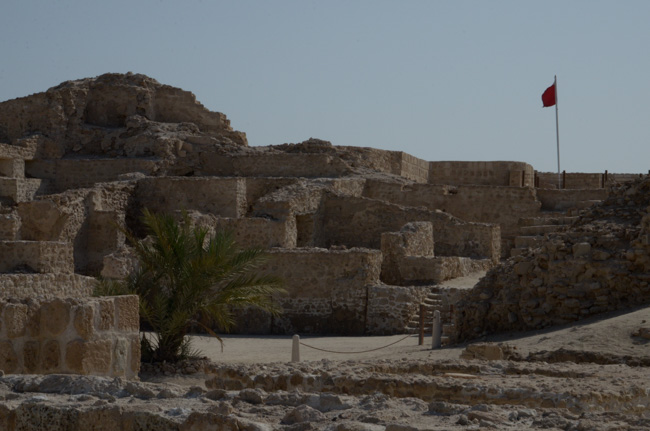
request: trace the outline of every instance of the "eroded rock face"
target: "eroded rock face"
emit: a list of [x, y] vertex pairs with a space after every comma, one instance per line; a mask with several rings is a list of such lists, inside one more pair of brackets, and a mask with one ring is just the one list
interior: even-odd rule
[[[247, 146], [245, 133], [233, 131], [225, 114], [210, 111], [200, 104], [192, 93], [160, 83], [142, 74], [105, 74], [98, 77], [65, 82], [44, 92], [0, 103], [0, 142], [16, 145], [36, 145], [38, 158], [59, 158], [67, 154], [115, 156], [164, 155], [165, 151], [182, 151], [183, 144], [188, 136], [216, 143]], [[35, 141], [34, 136], [42, 137]]]

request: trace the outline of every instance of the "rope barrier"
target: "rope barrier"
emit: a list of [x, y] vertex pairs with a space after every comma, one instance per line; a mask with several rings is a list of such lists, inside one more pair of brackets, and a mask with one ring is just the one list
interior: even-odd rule
[[356, 354], [372, 352], [386, 348], [398, 343], [412, 336], [411, 333], [403, 338], [387, 345], [378, 348], [362, 351], [347, 352], [335, 351], [324, 349], [319, 348], [306, 344], [302, 342], [298, 343], [306, 347], [316, 350], [329, 353], [342, 354]]

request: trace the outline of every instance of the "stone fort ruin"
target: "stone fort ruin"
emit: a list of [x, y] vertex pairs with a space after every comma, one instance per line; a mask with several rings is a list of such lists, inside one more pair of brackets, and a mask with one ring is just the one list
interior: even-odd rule
[[[573, 320], [634, 303], [647, 302], [648, 242], [647, 181], [625, 174], [565, 174], [562, 188], [556, 188], [556, 175], [537, 172], [524, 162], [429, 162], [398, 151], [336, 146], [318, 139], [266, 147], [249, 147], [244, 133], [232, 130], [225, 115], [205, 109], [190, 93], [137, 74], [106, 74], [96, 78], [65, 82], [42, 93], [0, 103], [0, 370], [19, 373], [63, 372], [131, 377], [137, 375], [139, 359], [137, 298], [91, 298], [95, 277], [122, 278], [133, 265], [120, 225], [141, 234], [139, 219], [142, 209], [172, 213], [187, 210], [193, 223], [234, 232], [240, 245], [269, 248], [270, 258], [263, 270], [285, 278], [287, 294], [277, 298], [285, 313], [276, 318], [252, 309], [239, 311], [237, 332], [261, 334], [323, 333], [351, 335], [408, 333], [415, 330], [421, 303], [442, 312], [445, 343], [479, 335], [491, 330], [530, 329]], [[587, 208], [609, 199], [611, 204], [635, 210], [631, 228], [609, 235]], [[459, 289], [448, 281], [495, 268], [473, 289]], [[612, 196], [613, 185], [635, 180], [634, 191], [621, 185], [622, 203]]]

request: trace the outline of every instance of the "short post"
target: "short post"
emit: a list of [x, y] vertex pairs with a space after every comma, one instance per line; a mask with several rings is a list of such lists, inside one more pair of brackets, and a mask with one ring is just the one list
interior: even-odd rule
[[425, 313], [425, 309], [424, 304], [420, 304], [419, 317], [419, 340], [418, 345], [423, 345], [424, 341], [424, 331]]
[[565, 169], [562, 173], [562, 184], [561, 188], [564, 189], [566, 189], [566, 172]]
[[295, 336], [294, 334], [292, 341], [293, 341], [292, 346], [292, 357], [291, 362], [300, 362], [300, 350], [299, 352], [300, 344], [300, 338], [298, 334], [296, 334]]
[[434, 314], [432, 330], [432, 349], [441, 348], [441, 318], [439, 310], [435, 310]]

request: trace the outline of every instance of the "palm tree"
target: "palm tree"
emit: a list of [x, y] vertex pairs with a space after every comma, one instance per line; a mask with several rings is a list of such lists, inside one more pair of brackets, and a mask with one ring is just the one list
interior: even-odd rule
[[206, 228], [190, 226], [188, 215], [184, 212], [181, 224], [170, 215], [156, 214], [144, 209], [142, 220], [150, 236], [140, 241], [127, 231], [123, 231], [134, 249], [139, 262], [136, 269], [123, 281], [101, 281], [97, 293], [104, 294], [139, 294], [141, 320], [152, 329], [152, 337], [142, 337], [142, 360], [155, 361], [177, 361], [191, 355], [188, 334], [192, 327], [200, 327], [221, 340], [212, 329], [216, 327], [227, 332], [234, 324], [232, 307], [243, 306], [255, 306], [276, 315], [281, 311], [271, 296], [282, 291], [280, 278], [259, 274], [255, 271], [266, 256], [262, 249], [239, 249], [230, 232], [219, 232], [210, 237]]

